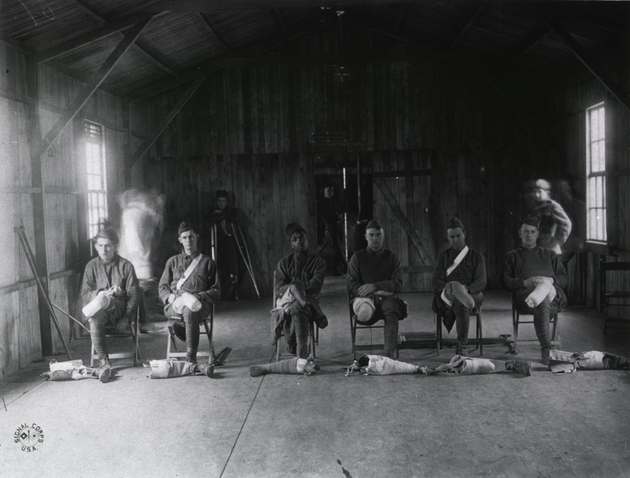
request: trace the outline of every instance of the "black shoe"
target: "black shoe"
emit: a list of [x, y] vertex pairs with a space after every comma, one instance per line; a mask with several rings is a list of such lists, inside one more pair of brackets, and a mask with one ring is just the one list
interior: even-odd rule
[[173, 323], [172, 328], [174, 335], [181, 340], [181, 341], [186, 342], [186, 329], [184, 324], [183, 321], [177, 321]]
[[516, 372], [526, 376], [531, 376], [531, 369], [532, 365], [531, 362], [520, 361], [516, 360], [505, 361], [506, 370], [508, 370]]
[[468, 352], [468, 349], [466, 345], [462, 345], [458, 344], [456, 347], [456, 350], [455, 355], [463, 356], [467, 356]]
[[113, 368], [109, 367], [103, 367], [98, 369], [98, 378], [102, 383], [106, 383], [110, 381], [113, 377], [114, 376], [114, 372]]

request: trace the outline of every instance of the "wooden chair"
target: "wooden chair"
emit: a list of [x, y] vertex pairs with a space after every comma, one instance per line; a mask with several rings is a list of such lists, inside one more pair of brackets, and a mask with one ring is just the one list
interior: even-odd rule
[[[118, 359], [126, 359], [133, 358], [134, 367], [136, 366], [140, 358], [139, 343], [139, 308], [136, 308], [135, 320], [131, 324], [131, 333], [120, 333], [114, 332], [110, 333], [106, 333], [106, 340], [125, 339], [131, 338], [134, 345], [133, 351], [127, 352], [109, 353], [109, 360]], [[99, 357], [95, 350], [93, 342], [91, 342], [90, 362], [90, 366], [94, 367], [95, 363], [98, 363]]]
[[[511, 352], [517, 355], [518, 334], [520, 324], [534, 324], [533, 314], [520, 314], [516, 308], [514, 299], [514, 295], [512, 295], [512, 308], [513, 330], [513, 343]], [[559, 312], [551, 313], [550, 319], [551, 333], [551, 345], [556, 346], [556, 336], [559, 317]], [[532, 343], [539, 344], [538, 338], [535, 339], [521, 340], [521, 343]], [[521, 316], [532, 316], [532, 320], [521, 320]]]
[[[380, 342], [374, 343], [372, 339], [372, 330], [377, 329], [385, 329], [384, 321], [379, 321], [372, 325], [365, 325], [358, 322], [349, 296], [348, 295], [349, 314], [350, 320], [352, 347], [352, 351], [354, 359], [357, 360], [357, 352], [362, 351], [368, 351], [372, 354], [383, 350], [384, 344]], [[356, 341], [357, 331], [369, 331], [370, 340], [370, 344], [357, 344]], [[399, 356], [399, 348], [397, 343], [395, 354], [397, 359]]]
[[[214, 363], [215, 359], [213, 340], [214, 317], [215, 307], [213, 303], [208, 317], [204, 320], [201, 320], [199, 324], [200, 330], [200, 335], [204, 335], [207, 337], [209, 344], [209, 351], [197, 351], [197, 357], [208, 357], [208, 363], [210, 364]], [[176, 340], [178, 340], [175, 335], [171, 324], [169, 322], [168, 329], [167, 346], [166, 359], [172, 359], [185, 358], [188, 354], [185, 352], [181, 352], [177, 350]]]
[[[612, 324], [630, 323], [630, 319], [626, 319], [610, 317], [609, 312], [609, 307], [630, 307], [630, 289], [628, 291], [630, 275], [630, 262], [610, 262], [600, 261], [600, 299], [601, 307], [605, 314], [603, 333], [606, 333], [609, 323]], [[623, 277], [619, 277], [616, 285], [611, 289], [610, 281], [608, 280], [608, 276], [611, 271], [624, 272]], [[622, 285], [625, 284], [625, 289]]]
[[[481, 305], [470, 312], [470, 317], [476, 317], [476, 340], [475, 340], [477, 347], [472, 351], [479, 349], [480, 351], [480, 355], [483, 356], [483, 338]], [[434, 311], [434, 316], [436, 323], [436, 344], [437, 356], [440, 356], [440, 351], [443, 347], [443, 338], [442, 315]]]

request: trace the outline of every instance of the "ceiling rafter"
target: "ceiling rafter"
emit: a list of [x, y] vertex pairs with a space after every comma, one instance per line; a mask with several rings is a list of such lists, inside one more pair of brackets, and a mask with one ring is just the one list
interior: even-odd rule
[[[129, 90], [125, 91], [126, 96], [130, 96], [130, 101], [135, 102], [141, 101], [174, 88], [182, 84], [193, 80], [202, 74], [216, 70], [218, 62], [228, 62], [234, 55], [221, 55], [208, 61], [202, 63], [179, 73], [179, 78], [159, 81], [151, 85], [142, 87], [138, 90]], [[305, 29], [289, 35], [280, 38], [272, 39], [266, 42], [258, 42], [240, 49], [235, 53], [242, 57], [260, 57], [265, 54], [275, 50], [281, 46], [302, 36], [308, 35], [322, 30], [322, 26], [318, 24], [315, 28]]]
[[35, 55], [35, 61], [38, 63], [45, 62], [63, 55], [78, 48], [98, 40], [127, 29], [140, 22], [154, 18], [165, 14], [166, 13], [154, 14], [144, 12], [140, 12], [111, 22], [107, 25], [102, 26], [89, 32], [63, 42], [53, 47], [43, 50]]
[[[153, 11], [206, 12], [224, 10], [268, 10], [290, 8], [317, 8], [334, 6], [336, 3], [329, 0], [161, 0], [144, 8], [145, 11]], [[402, 3], [416, 3], [420, 2], [429, 3], [435, 3], [435, 0], [416, 0], [412, 2], [401, 0], [348, 0], [340, 3], [345, 7], [350, 6], [398, 5]], [[476, 1], [474, 0], [464, 0], [467, 1]]]
[[133, 28], [128, 31], [124, 38], [111, 53], [101, 67], [94, 75], [72, 102], [65, 112], [34, 149], [34, 157], [40, 158], [48, 149], [67, 125], [80, 111], [98, 89], [122, 57], [134, 43], [151, 20], [150, 18], [136, 24]]
[[103, 17], [99, 13], [83, 0], [73, 0], [76, 5], [83, 11], [94, 19], [102, 25], [110, 23]]
[[562, 39], [572, 52], [582, 63], [602, 84], [612, 95], [630, 111], [630, 96], [608, 73], [600, 64], [571, 34], [568, 30], [545, 9], [539, 7], [536, 10], [544, 22]]
[[223, 39], [216, 31], [212, 26], [209, 20], [203, 16], [202, 12], [195, 12], [195, 15], [200, 19], [203, 26], [206, 31], [210, 34], [211, 38], [217, 39], [224, 47], [230, 54], [233, 50]]
[[525, 41], [515, 47], [511, 52], [506, 55], [506, 64], [513, 64], [522, 58], [534, 49], [542, 40], [546, 38], [550, 31], [550, 27], [544, 27], [537, 30], [528, 36]]
[[466, 23], [459, 32], [455, 39], [453, 41], [450, 46], [451, 49], [454, 49], [461, 40], [463, 38], [485, 8], [488, 3], [484, 2], [480, 4], [475, 10]]

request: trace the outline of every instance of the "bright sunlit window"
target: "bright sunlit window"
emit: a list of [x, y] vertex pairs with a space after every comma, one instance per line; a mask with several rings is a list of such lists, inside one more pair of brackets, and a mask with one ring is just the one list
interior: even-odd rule
[[103, 137], [103, 127], [96, 123], [85, 121], [84, 126], [85, 148], [87, 179], [88, 219], [88, 231], [89, 237], [94, 237], [108, 217], [107, 202], [107, 191], [106, 170], [105, 151]]
[[607, 242], [606, 223], [606, 209], [605, 132], [605, 116], [604, 103], [587, 108], [586, 133], [587, 142], [586, 146], [587, 204], [587, 240], [594, 242]]

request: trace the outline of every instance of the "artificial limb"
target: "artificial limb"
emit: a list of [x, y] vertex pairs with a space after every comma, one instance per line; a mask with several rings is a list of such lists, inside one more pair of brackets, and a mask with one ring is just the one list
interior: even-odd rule
[[114, 370], [109, 366], [103, 366], [96, 368], [84, 366], [81, 359], [58, 363], [54, 359], [49, 362], [50, 371], [42, 373], [40, 376], [52, 381], [77, 380], [88, 378], [97, 378], [103, 383], [109, 382], [114, 377]]
[[298, 358], [283, 360], [278, 362], [260, 365], [254, 365], [249, 368], [250, 376], [255, 377], [267, 374], [298, 374], [311, 375], [318, 371], [321, 368], [315, 363], [313, 358], [309, 357], [308, 359]]
[[213, 378], [214, 368], [214, 364], [198, 364], [187, 361], [167, 360], [149, 360], [142, 365], [146, 368], [151, 368], [151, 372], [148, 378], [157, 379], [169, 378], [190, 375], [204, 375], [210, 378]]

